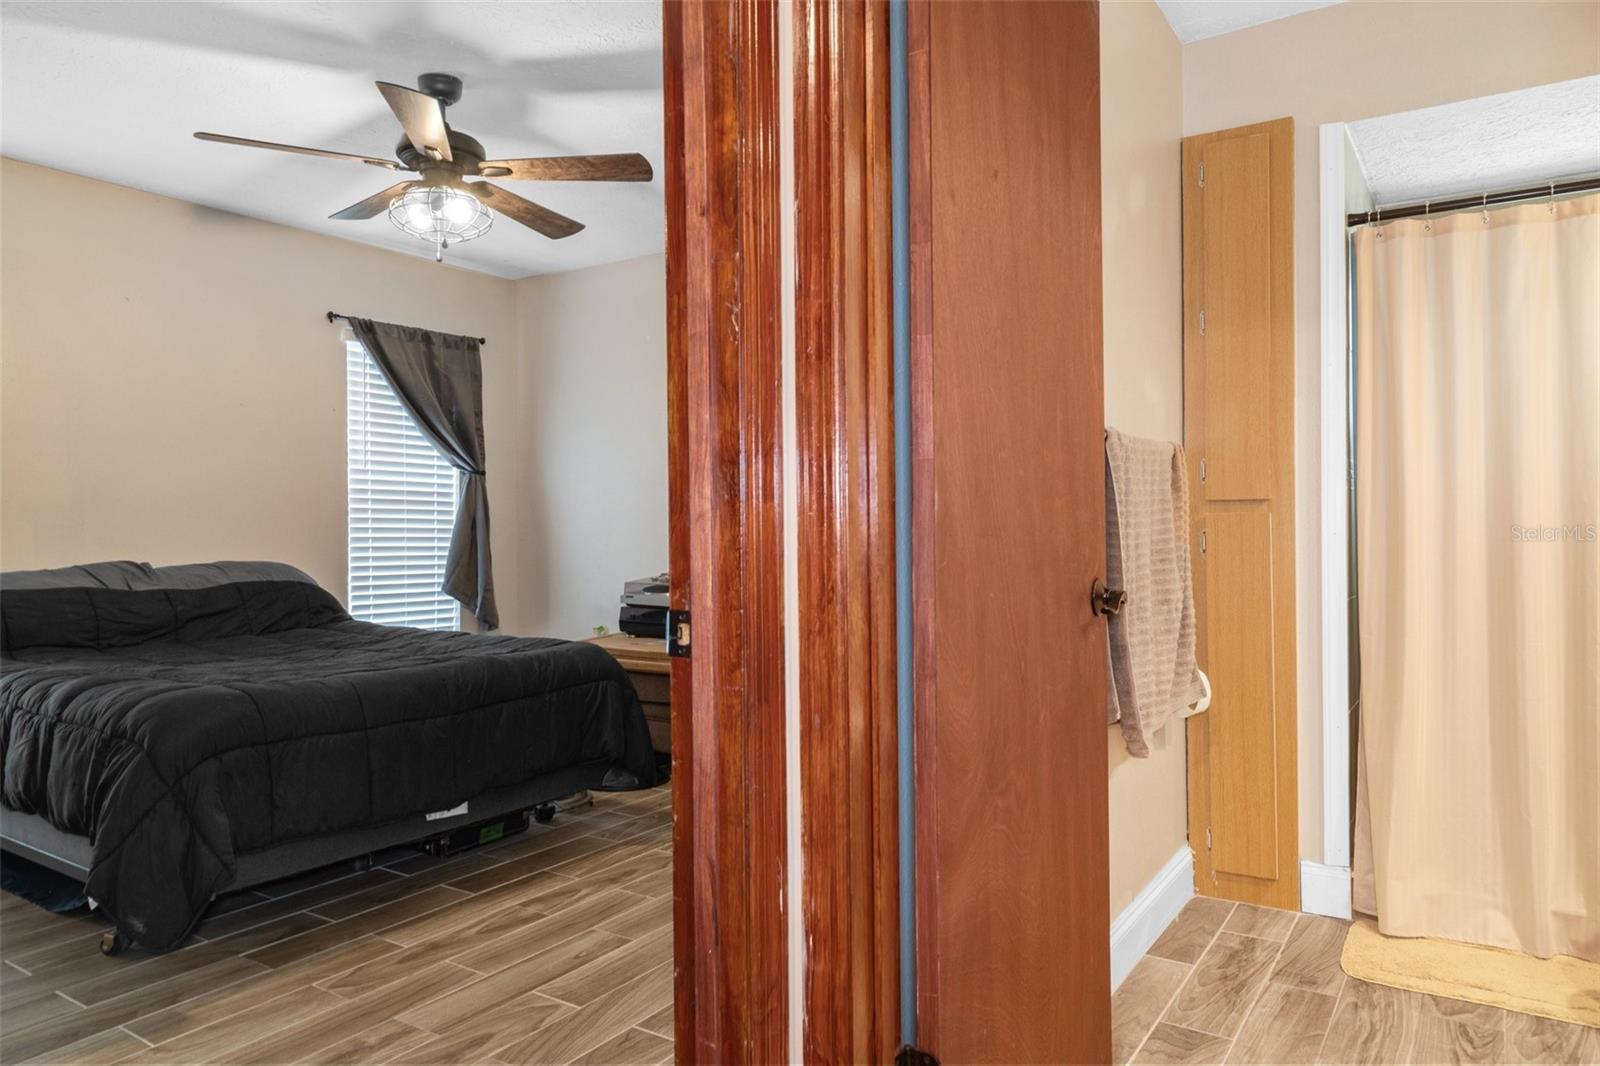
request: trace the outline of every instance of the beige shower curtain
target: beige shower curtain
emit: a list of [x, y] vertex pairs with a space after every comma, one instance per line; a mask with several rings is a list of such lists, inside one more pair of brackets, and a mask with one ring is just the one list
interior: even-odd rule
[[1578, 199], [1362, 227], [1355, 235], [1357, 524], [1361, 705], [1355, 903], [1392, 936], [1428, 936], [1600, 960], [1600, 501], [1600, 195]]

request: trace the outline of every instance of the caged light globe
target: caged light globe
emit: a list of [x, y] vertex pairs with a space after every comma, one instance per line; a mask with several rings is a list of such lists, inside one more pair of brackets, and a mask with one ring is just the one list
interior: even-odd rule
[[436, 245], [436, 260], [442, 261], [443, 251], [451, 244], [473, 239], [489, 231], [493, 218], [491, 212], [477, 197], [464, 190], [448, 186], [427, 186], [409, 190], [391, 201], [387, 212], [391, 222], [403, 232]]

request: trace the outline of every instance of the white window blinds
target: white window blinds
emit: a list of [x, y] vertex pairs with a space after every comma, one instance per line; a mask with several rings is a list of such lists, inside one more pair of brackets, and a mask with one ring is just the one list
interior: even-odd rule
[[457, 506], [458, 489], [457, 472], [418, 429], [362, 346], [354, 340], [347, 342], [348, 545], [349, 609], [355, 618], [376, 623], [440, 630], [459, 627], [459, 604], [440, 590]]

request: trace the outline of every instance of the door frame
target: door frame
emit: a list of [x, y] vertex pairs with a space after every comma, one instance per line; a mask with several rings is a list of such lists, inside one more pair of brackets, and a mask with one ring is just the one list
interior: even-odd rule
[[[846, 5], [823, 0], [668, 3], [663, 4], [669, 452], [672, 608], [692, 612], [692, 658], [672, 660], [675, 1031], [681, 1061], [776, 1062], [790, 1059], [789, 984], [801, 961], [804, 1058], [826, 1061], [888, 1061], [899, 1039], [894, 493], [888, 12], [886, 0]], [[799, 576], [791, 615], [785, 613], [783, 451], [784, 261], [794, 265], [795, 560]], [[789, 822], [802, 814], [800, 919], [804, 924], [804, 960], [789, 957], [791, 915], [785, 895]], [[785, 737], [785, 630], [798, 629], [799, 737]], [[793, 69], [792, 163], [783, 157], [780, 63]], [[794, 166], [793, 244], [783, 237], [782, 167]], [[786, 778], [785, 746], [800, 743], [799, 782]], [[792, 18], [787, 55], [777, 20]]]
[[899, 1042], [900, 935], [897, 740], [896, 561], [889, 8], [886, 0], [842, 4], [832, 0], [793, 0], [792, 12], [795, 311], [796, 523], [802, 812], [802, 910], [805, 932], [803, 1059], [824, 1062], [890, 1061]]
[[663, 3], [670, 551], [673, 611], [691, 611], [692, 657], [672, 661], [675, 1037], [680, 1061], [776, 1062], [788, 1058], [787, 831], [784, 714], [784, 614], [782, 542], [777, 8], [755, 1], [684, 3]]
[[[668, 314], [668, 401], [672, 608], [692, 612], [692, 658], [672, 661], [675, 1032], [681, 1061], [810, 1061], [888, 1061], [901, 1039], [896, 695], [895, 492], [889, 11], [886, 1], [666, 0], [663, 6]], [[926, 93], [911, 92], [911, 184], [910, 261], [912, 359], [928, 386], [929, 221]], [[907, 67], [914, 87], [928, 79], [927, 3], [908, 7]], [[784, 359], [793, 382], [793, 511], [784, 512]], [[932, 683], [931, 617], [917, 617], [917, 694]], [[923, 716], [914, 775], [931, 797], [928, 721]], [[787, 605], [784, 580], [785, 517], [792, 525], [797, 580]], [[798, 680], [798, 736], [786, 736], [786, 668]], [[793, 263], [794, 333], [784, 336], [785, 262]], [[926, 430], [931, 396], [917, 390], [904, 417]], [[921, 990], [918, 1017], [936, 1035], [937, 1003]], [[933, 894], [917, 893], [919, 928], [931, 929]], [[801, 863], [799, 900], [785, 898], [789, 863]], [[912, 528], [928, 524], [932, 499], [913, 499]], [[932, 457], [925, 450], [912, 456], [913, 477], [930, 474]], [[779, 97], [785, 69], [792, 73], [792, 120]], [[786, 775], [786, 745], [798, 746], [798, 782]], [[798, 980], [804, 1019], [791, 1017], [790, 987]], [[785, 638], [792, 625], [799, 655], [785, 663]], [[784, 203], [785, 167], [792, 168], [794, 201]]]
[[1319, 126], [1319, 291], [1321, 400], [1320, 422], [1321, 688], [1322, 798], [1322, 861], [1301, 860], [1301, 910], [1348, 919], [1351, 915], [1350, 758], [1350, 709], [1357, 695], [1350, 687], [1350, 598], [1354, 591], [1349, 552], [1349, 493], [1352, 475], [1349, 420], [1348, 262], [1346, 132], [1345, 123], [1329, 123]]

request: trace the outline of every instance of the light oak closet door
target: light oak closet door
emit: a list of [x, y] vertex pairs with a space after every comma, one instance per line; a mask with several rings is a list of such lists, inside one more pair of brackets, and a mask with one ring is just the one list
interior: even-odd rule
[[1206, 518], [1207, 549], [1203, 557], [1207, 591], [1203, 623], [1212, 637], [1205, 662], [1215, 695], [1208, 723], [1211, 758], [1209, 801], [1212, 813], [1212, 864], [1215, 871], [1271, 881], [1279, 877], [1278, 769], [1280, 745], [1273, 711], [1272, 514], [1264, 507], [1212, 511]]
[[1293, 909], [1299, 908], [1295, 686], [1293, 454], [1292, 124], [1283, 120], [1193, 137], [1184, 142], [1185, 437], [1190, 466], [1199, 659], [1213, 685], [1212, 707], [1188, 723], [1190, 836], [1200, 893]]
[[1202, 335], [1205, 420], [1204, 456], [1208, 463], [1200, 497], [1207, 501], [1272, 499], [1275, 458], [1272, 442], [1273, 348], [1271, 330], [1272, 306], [1270, 190], [1270, 136], [1265, 131], [1213, 142], [1200, 151], [1210, 179], [1198, 192], [1203, 203], [1200, 259], [1206, 332]]

